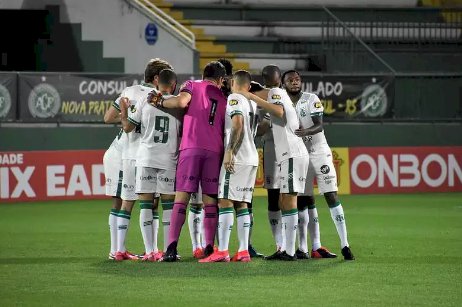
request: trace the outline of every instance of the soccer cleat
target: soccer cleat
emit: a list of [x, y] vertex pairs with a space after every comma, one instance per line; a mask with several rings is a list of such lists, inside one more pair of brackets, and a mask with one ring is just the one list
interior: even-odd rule
[[178, 258], [177, 245], [177, 241], [174, 241], [168, 246], [166, 251], [162, 258], [158, 261], [169, 262], [174, 262], [179, 260]]
[[115, 258], [115, 254], [114, 254], [110, 252], [108, 256], [109, 261], [110, 260], [114, 260]]
[[264, 257], [264, 255], [256, 251], [254, 247], [250, 244], [248, 246], [248, 251], [251, 258], [260, 258]]
[[288, 255], [285, 250], [284, 252], [282, 252], [280, 256], [280, 260], [287, 261], [296, 261], [297, 259], [297, 257], [295, 253], [293, 256]]
[[211, 254], [211, 255], [203, 259], [199, 260], [200, 263], [217, 262], [229, 262], [230, 260], [229, 254], [228, 251], [218, 251]]
[[250, 251], [244, 250], [239, 252], [238, 252], [232, 257], [231, 261], [234, 262], [250, 262], [251, 260], [251, 256], [249, 252]]
[[314, 258], [336, 258], [337, 256], [336, 254], [332, 253], [326, 248], [321, 246], [321, 247], [316, 250], [317, 251], [312, 250], [311, 253], [311, 257]]
[[139, 257], [127, 251], [123, 252], [117, 252], [115, 256], [115, 260], [117, 261], [130, 260], [138, 260], [139, 258]]
[[208, 245], [203, 249], [204, 257], [207, 257], [213, 254], [213, 253], [218, 251], [214, 246]]
[[348, 246], [346, 246], [342, 248], [341, 252], [344, 257], [344, 260], [355, 260], [355, 258], [353, 254]]
[[205, 251], [201, 248], [196, 248], [193, 252], [193, 257], [196, 259], [201, 259], [205, 257], [204, 252]]
[[295, 253], [297, 259], [309, 259], [310, 257], [308, 252], [304, 252], [299, 249], [297, 249]]
[[267, 256], [264, 257], [265, 260], [281, 260], [280, 255], [281, 257], [282, 252], [279, 250], [276, 251], [276, 252], [271, 255]]
[[154, 261], [160, 261], [161, 258], [162, 260], [164, 253], [161, 251], [157, 251], [159, 252], [155, 252], [151, 253], [153, 254]]
[[145, 253], [144, 255], [141, 259], [141, 261], [146, 262], [154, 262], [158, 261], [154, 259], [154, 252], [152, 252], [148, 254]]

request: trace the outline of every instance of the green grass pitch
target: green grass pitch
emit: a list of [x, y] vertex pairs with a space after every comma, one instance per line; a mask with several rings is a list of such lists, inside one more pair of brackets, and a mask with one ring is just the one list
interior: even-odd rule
[[[143, 305], [174, 306], [352, 306], [462, 306], [462, 194], [421, 194], [417, 195], [392, 195], [346, 196], [341, 197], [345, 210], [350, 243], [357, 260], [353, 262], [344, 262], [342, 258], [289, 262], [268, 262], [257, 260], [247, 263], [222, 263], [200, 264], [192, 259], [190, 241], [186, 225], [183, 229], [179, 251], [184, 259], [178, 263], [112, 262], [108, 260], [109, 236], [107, 223], [110, 201], [75, 201], [0, 205], [0, 306], [25, 305], [106, 306], [113, 305], [139, 306]], [[273, 252], [273, 242], [267, 220], [266, 199], [258, 196], [255, 203], [255, 226], [253, 236], [254, 245], [265, 254]], [[318, 197], [322, 244], [340, 255], [339, 242], [325, 202]], [[129, 250], [140, 253], [143, 247], [138, 222], [139, 208], [135, 207], [127, 240]], [[231, 251], [235, 252], [237, 237], [233, 229]]]

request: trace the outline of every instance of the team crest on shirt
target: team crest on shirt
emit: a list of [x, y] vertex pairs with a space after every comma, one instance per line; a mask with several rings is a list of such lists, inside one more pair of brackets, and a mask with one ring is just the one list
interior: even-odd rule
[[303, 109], [301, 109], [300, 112], [300, 116], [302, 117], [306, 117], [307, 114], [305, 110]]
[[281, 96], [277, 94], [274, 94], [270, 97], [275, 100], [280, 100], [281, 98]]
[[135, 113], [136, 111], [136, 109], [135, 105], [132, 105], [128, 108], [130, 108], [131, 113]]
[[231, 100], [230, 100], [228, 104], [231, 106], [237, 105], [238, 104], [238, 100], [233, 99]]

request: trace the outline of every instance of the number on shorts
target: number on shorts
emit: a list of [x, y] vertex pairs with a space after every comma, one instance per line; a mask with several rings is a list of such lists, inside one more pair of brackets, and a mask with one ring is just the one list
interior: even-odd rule
[[161, 133], [161, 135], [155, 135], [154, 138], [154, 142], [157, 143], [167, 143], [168, 139], [169, 125], [169, 118], [166, 116], [156, 116], [155, 119], [155, 131], [157, 131]]
[[211, 110], [209, 116], [209, 125], [214, 125], [214, 120], [216, 112], [218, 102], [217, 100], [213, 98], [209, 98], [212, 105], [211, 106]]

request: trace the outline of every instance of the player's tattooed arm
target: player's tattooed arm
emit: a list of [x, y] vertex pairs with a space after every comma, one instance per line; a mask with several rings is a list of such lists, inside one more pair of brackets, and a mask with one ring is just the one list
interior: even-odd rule
[[295, 134], [300, 137], [302, 137], [316, 134], [323, 131], [323, 124], [322, 115], [318, 115], [316, 116], [312, 116], [313, 126], [310, 127], [305, 129], [299, 129], [295, 130]]
[[230, 137], [230, 141], [226, 149], [223, 161], [224, 166], [227, 171], [233, 173], [234, 171], [234, 157], [237, 153], [242, 143], [244, 137], [243, 128], [244, 124], [242, 115], [234, 115], [232, 119], [232, 127]]
[[[190, 93], [186, 92], [180, 92], [179, 94], [170, 98], [164, 100], [163, 98], [157, 103], [156, 104], [157, 106], [165, 108], [182, 108], [182, 109], [186, 108], [191, 100], [192, 97]], [[152, 100], [151, 103], [153, 102]]]
[[121, 117], [121, 121], [123, 130], [127, 133], [132, 131], [135, 127], [135, 125], [128, 121], [128, 108], [130, 103], [128, 98], [124, 97], [123, 96], [120, 100]]

